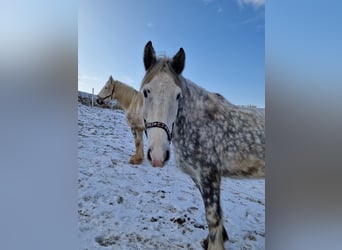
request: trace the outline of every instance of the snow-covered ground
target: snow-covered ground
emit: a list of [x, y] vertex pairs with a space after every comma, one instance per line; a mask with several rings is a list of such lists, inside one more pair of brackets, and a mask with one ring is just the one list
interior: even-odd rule
[[[151, 167], [146, 158], [142, 165], [130, 165], [128, 162], [135, 149], [132, 134], [125, 121], [125, 113], [121, 110], [113, 110], [86, 106], [79, 103], [78, 108], [78, 198], [79, 234], [81, 250], [104, 249], [202, 249], [201, 242], [207, 235], [208, 231], [205, 219], [204, 206], [200, 194], [190, 177], [181, 171], [175, 162], [173, 155], [167, 165], [163, 169]], [[230, 239], [225, 245], [225, 249], [265, 249], [265, 180], [234, 180], [224, 177], [221, 188], [221, 202], [224, 215], [224, 223], [229, 235]]]

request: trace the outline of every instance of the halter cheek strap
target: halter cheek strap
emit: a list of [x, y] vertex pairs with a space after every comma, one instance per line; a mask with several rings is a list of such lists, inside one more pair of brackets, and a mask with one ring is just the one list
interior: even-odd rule
[[113, 88], [111, 94], [108, 95], [102, 98], [102, 97], [99, 98], [103, 101], [107, 99], [107, 98], [111, 98], [111, 101], [113, 99], [113, 95], [115, 90], [115, 85], [111, 77], [110, 80], [112, 82], [110, 82], [113, 86]]
[[114, 84], [111, 94], [101, 99], [104, 100], [110, 97], [112, 99], [113, 99], [113, 95], [115, 90], [115, 86]]
[[172, 132], [174, 123], [173, 125], [172, 123], [172, 126], [171, 133], [168, 127], [165, 123], [157, 121], [153, 122], [146, 122], [145, 118], [144, 120], [145, 126], [145, 134], [147, 138], [147, 129], [150, 128], [156, 127], [159, 128], [163, 129], [166, 133], [168, 138], [169, 143], [170, 143], [172, 138]]

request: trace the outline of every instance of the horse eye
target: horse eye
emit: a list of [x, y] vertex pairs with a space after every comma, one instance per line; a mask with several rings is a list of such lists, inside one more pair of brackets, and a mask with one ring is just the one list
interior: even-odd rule
[[179, 100], [181, 95], [180, 93], [179, 93], [176, 98], [176, 100]]

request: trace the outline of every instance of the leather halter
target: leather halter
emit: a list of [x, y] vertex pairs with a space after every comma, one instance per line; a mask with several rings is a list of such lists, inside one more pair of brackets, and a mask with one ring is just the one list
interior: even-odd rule
[[172, 132], [174, 123], [173, 125], [172, 123], [172, 127], [171, 132], [168, 127], [165, 123], [157, 121], [153, 122], [146, 122], [145, 118], [144, 120], [145, 126], [145, 134], [147, 138], [147, 130], [148, 128], [152, 128], [155, 127], [160, 128], [164, 130], [166, 132], [169, 143], [170, 143], [172, 138]]
[[112, 101], [113, 97], [113, 95], [115, 90], [115, 86], [113, 83], [113, 88], [111, 94], [106, 96], [106, 97], [101, 98], [100, 96], [101, 100], [103, 101], [108, 98], [110, 97]]

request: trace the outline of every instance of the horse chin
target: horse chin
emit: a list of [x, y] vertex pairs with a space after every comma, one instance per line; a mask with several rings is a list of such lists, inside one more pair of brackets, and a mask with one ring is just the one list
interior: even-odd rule
[[158, 167], [162, 168], [164, 166], [164, 162], [159, 160], [153, 160], [152, 159], [151, 164], [153, 167]]

